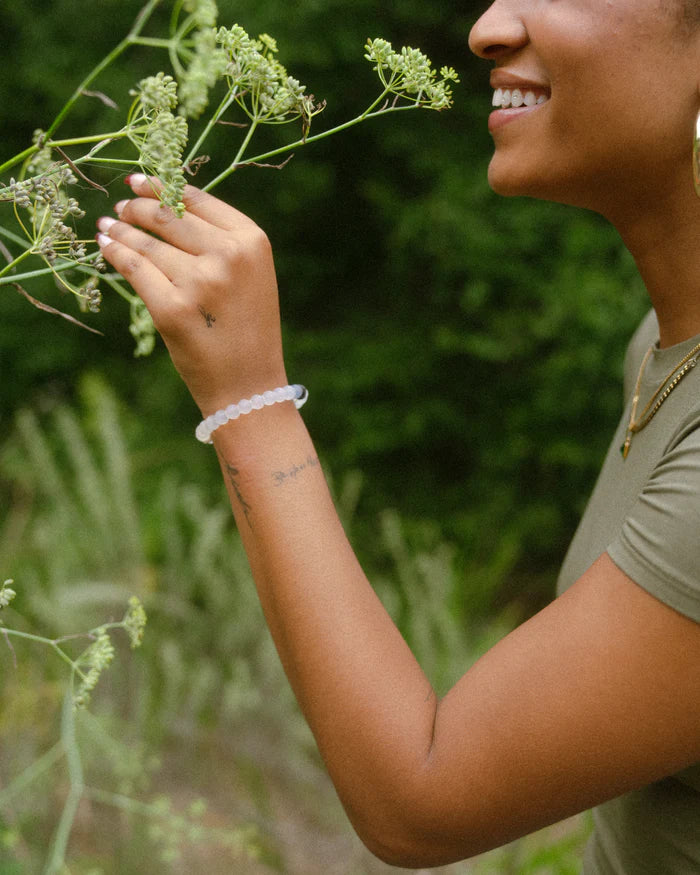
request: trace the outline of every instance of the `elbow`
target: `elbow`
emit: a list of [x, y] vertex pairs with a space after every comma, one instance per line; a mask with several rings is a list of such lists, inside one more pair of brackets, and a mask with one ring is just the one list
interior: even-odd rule
[[418, 833], [404, 834], [375, 831], [372, 835], [358, 833], [364, 844], [372, 854], [387, 865], [400, 868], [420, 870], [447, 865], [465, 859], [465, 855], [439, 842], [436, 836], [422, 836]]
[[383, 836], [375, 836], [371, 838], [360, 835], [361, 839], [370, 852], [381, 861], [390, 866], [407, 869], [424, 869], [439, 865], [433, 856], [426, 853], [426, 849], [417, 847], [413, 839], [409, 842], [398, 841], [395, 837]]
[[477, 852], [470, 849], [464, 835], [451, 836], [443, 824], [439, 824], [432, 811], [420, 810], [424, 807], [413, 805], [407, 800], [395, 800], [383, 806], [380, 814], [374, 809], [374, 817], [350, 818], [361, 841], [373, 855], [390, 866], [408, 869], [429, 869], [463, 860]]

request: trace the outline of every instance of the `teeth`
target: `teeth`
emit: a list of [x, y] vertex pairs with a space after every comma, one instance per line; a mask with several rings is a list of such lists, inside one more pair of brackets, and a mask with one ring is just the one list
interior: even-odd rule
[[537, 97], [533, 91], [529, 90], [525, 92], [517, 88], [512, 90], [508, 89], [497, 88], [494, 93], [492, 103], [494, 107], [505, 109], [510, 108], [519, 108], [523, 106], [530, 107], [537, 105], [541, 105], [547, 102], [548, 97], [543, 94]]

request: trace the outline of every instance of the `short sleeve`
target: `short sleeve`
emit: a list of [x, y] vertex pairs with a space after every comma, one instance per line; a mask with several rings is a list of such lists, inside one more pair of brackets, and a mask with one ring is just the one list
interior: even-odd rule
[[618, 536], [607, 549], [614, 563], [639, 585], [663, 602], [695, 621], [700, 623], [700, 422], [696, 421], [692, 427], [687, 427], [667, 449], [656, 466], [625, 520]]

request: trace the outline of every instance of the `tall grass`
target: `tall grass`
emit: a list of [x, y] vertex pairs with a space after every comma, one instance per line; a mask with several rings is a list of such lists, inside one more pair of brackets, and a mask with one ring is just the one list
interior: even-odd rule
[[[348, 826], [279, 665], [222, 489], [208, 492], [180, 469], [152, 466], [131, 471], [137, 454], [126, 438], [135, 425], [103, 382], [93, 377], [85, 383], [81, 412], [60, 406], [48, 417], [24, 410], [0, 453], [0, 495], [12, 497], [0, 521], [0, 575], [14, 577], [19, 596], [4, 621], [56, 637], [91, 627], [122, 612], [127, 597], [134, 592], [145, 604], [150, 618], [142, 650], [131, 656], [123, 652], [96, 692], [92, 710], [77, 719], [76, 735], [89, 789], [79, 807], [66, 853], [70, 873], [136, 875], [148, 859], [149, 872], [263, 873], [367, 875], [392, 871], [366, 853]], [[34, 647], [19, 646], [0, 654], [3, 695], [0, 728], [0, 874], [41, 872], [69, 790], [65, 768], [47, 761], [60, 728], [63, 693], [61, 670]], [[435, 686], [444, 692], [490, 643], [509, 630], [507, 618], [478, 629], [466, 621], [459, 575], [450, 546], [435, 539], [419, 550], [406, 536], [399, 515], [387, 510], [379, 520], [382, 560], [369, 574]], [[493, 872], [574, 875], [586, 824], [576, 821], [473, 861], [437, 870], [452, 875]], [[362, 477], [352, 473], [335, 490], [343, 521], [351, 536]], [[22, 792], [3, 802], [2, 791], [22, 774], [29, 775]], [[38, 762], [46, 766], [40, 773], [24, 772]]]

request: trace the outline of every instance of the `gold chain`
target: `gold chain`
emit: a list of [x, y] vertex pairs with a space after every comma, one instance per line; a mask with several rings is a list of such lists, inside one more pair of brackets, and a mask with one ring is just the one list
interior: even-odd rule
[[654, 343], [645, 354], [637, 377], [631, 411], [626, 434], [626, 438], [621, 450], [624, 460], [628, 456], [633, 436], [649, 424], [665, 401], [686, 375], [697, 365], [700, 352], [700, 344], [696, 345], [671, 371], [653, 395], [638, 418], [636, 419], [643, 376], [649, 359], [655, 347]]

